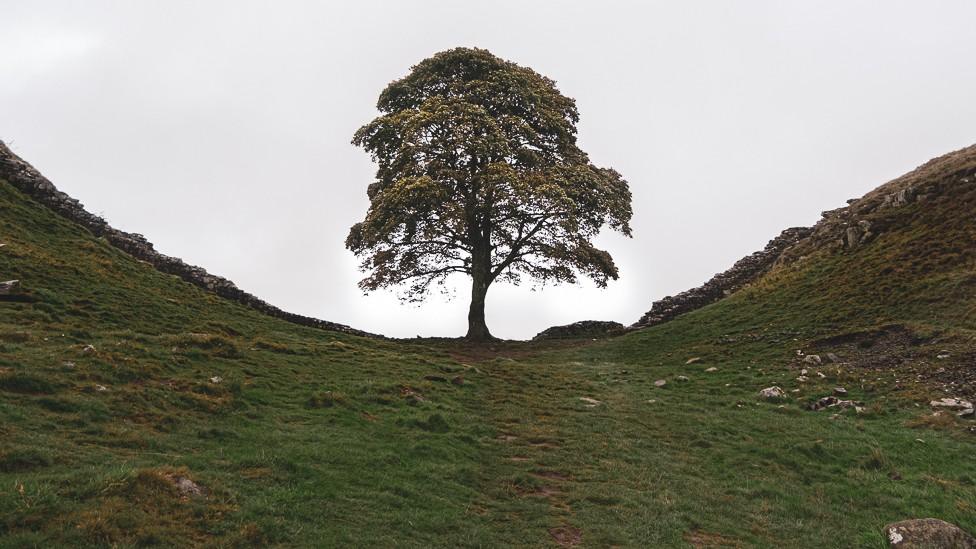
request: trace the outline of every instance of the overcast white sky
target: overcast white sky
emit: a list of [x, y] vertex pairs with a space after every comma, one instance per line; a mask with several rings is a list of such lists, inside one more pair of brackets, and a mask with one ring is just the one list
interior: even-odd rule
[[629, 180], [634, 196], [634, 239], [607, 237], [600, 241], [617, 260], [622, 278], [602, 291], [590, 285], [542, 288], [494, 286], [488, 295], [488, 324], [496, 336], [524, 339], [549, 326], [588, 318], [635, 322], [654, 300], [696, 285], [760, 247], [786, 227], [814, 224], [822, 210], [834, 208], [935, 156], [976, 142], [976, 1], [747, 1], [737, 2], [415, 1], [357, 2], [46, 1], [0, 0], [0, 137], [59, 186], [119, 228], [144, 234], [163, 252], [204, 267], [284, 309], [395, 336], [460, 335], [465, 331], [468, 283], [461, 280], [455, 301], [434, 298], [421, 306], [401, 305], [393, 293], [360, 294], [356, 259], [342, 246], [349, 227], [363, 217], [374, 169], [367, 154], [349, 144], [353, 131], [376, 115], [375, 102], [382, 87], [434, 52], [458, 46], [478, 46], [555, 79], [563, 93], [578, 100], [580, 142], [597, 165], [614, 167]]

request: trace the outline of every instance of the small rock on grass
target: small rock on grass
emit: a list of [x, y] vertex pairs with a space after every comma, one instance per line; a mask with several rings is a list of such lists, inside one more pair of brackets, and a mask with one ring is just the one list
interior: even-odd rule
[[706, 372], [714, 372], [718, 371], [718, 368], [716, 367], [710, 367], [704, 370]]
[[773, 386], [762, 389], [759, 393], [759, 396], [765, 399], [770, 400], [781, 399], [786, 397], [785, 391], [781, 388], [777, 386]]
[[884, 531], [890, 547], [901, 549], [976, 549], [976, 538], [953, 524], [934, 518], [925, 518], [923, 519], [911, 519], [890, 524], [885, 527]]
[[848, 392], [846, 388], [840, 387], [836, 387], [833, 389], [834, 395], [839, 396], [847, 396]]
[[693, 357], [688, 359], [685, 363], [687, 365], [694, 364], [700, 362], [701, 362], [702, 358], [700, 357]]
[[972, 408], [974, 407], [972, 402], [957, 398], [947, 398], [949, 397], [938, 400], [934, 400], [930, 402], [930, 406], [936, 408], [946, 408], [954, 410], [962, 410]]
[[663, 379], [659, 379], [654, 382], [655, 387], [664, 387], [667, 383], [667, 381]]
[[586, 407], [595, 407], [602, 403], [600, 401], [590, 397], [580, 397], [579, 400], [585, 403]]

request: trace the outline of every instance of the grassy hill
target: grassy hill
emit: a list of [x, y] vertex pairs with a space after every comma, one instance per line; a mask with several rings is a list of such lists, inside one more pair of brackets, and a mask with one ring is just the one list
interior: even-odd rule
[[[829, 215], [766, 276], [728, 298], [661, 325], [600, 342], [504, 343], [475, 347], [452, 341], [392, 342], [297, 326], [223, 299], [128, 256], [0, 181], [0, 279], [20, 279], [30, 300], [0, 303], [0, 546], [507, 546], [884, 547], [883, 525], [903, 518], [935, 516], [976, 532], [975, 423], [946, 412], [933, 416], [931, 398], [976, 396], [976, 223], [976, 151], [970, 148], [936, 161]], [[860, 410], [808, 406], [842, 386]], [[774, 384], [786, 391], [785, 399], [758, 399], [757, 391]]]

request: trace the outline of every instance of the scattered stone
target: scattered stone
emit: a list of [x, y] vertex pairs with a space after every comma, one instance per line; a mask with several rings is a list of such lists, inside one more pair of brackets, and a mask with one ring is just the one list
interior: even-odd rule
[[805, 356], [803, 360], [804, 363], [818, 365], [822, 364], [822, 358], [818, 355], [811, 354]]
[[101, 392], [108, 391], [108, 389], [106, 386], [98, 384], [95, 385], [95, 389], [97, 392]]
[[649, 399], [645, 402], [652, 404], [656, 402], [656, 399]]
[[689, 358], [684, 364], [689, 365], [701, 362], [702, 358], [700, 357], [692, 357], [694, 358]]
[[709, 373], [718, 371], [718, 368], [716, 367], [710, 367], [704, 370], [704, 371]]
[[926, 518], [924, 519], [912, 519], [898, 522], [887, 525], [884, 530], [889, 543], [890, 547], [902, 549], [976, 549], [976, 539], [956, 525], [934, 518]]
[[936, 357], [936, 358], [942, 360], [942, 359], [946, 359], [951, 357], [951, 353], [950, 352], [945, 350], [940, 350]]
[[223, 381], [222, 377], [218, 376], [214, 376], [210, 378], [209, 377], [209, 381], [214, 384], [219, 384]]
[[759, 396], [767, 400], [773, 400], [785, 398], [786, 394], [784, 390], [777, 386], [767, 387], [763, 389], [759, 392]]
[[88, 344], [82, 349], [82, 353], [85, 354], [92, 354], [97, 352], [97, 350], [94, 345], [90, 344]]
[[841, 400], [834, 396], [827, 396], [819, 399], [817, 401], [810, 405], [810, 409], [814, 411], [819, 411], [824, 409], [837, 407], [842, 410], [850, 408], [857, 408], [860, 404], [850, 400]]
[[685, 382], [689, 381], [689, 378], [687, 376], [679, 375], [681, 376], [677, 376], [676, 379], [678, 381]]
[[808, 381], [808, 377], [804, 375], [801, 375], [797, 377], [796, 380], [800, 382], [806, 382]]
[[846, 388], [840, 387], [836, 387], [833, 389], [834, 395], [839, 396], [847, 396], [848, 392]]
[[805, 369], [801, 369], [800, 374], [801, 375], [805, 376], [808, 375], [809, 371], [808, 370], [804, 368]]
[[930, 406], [937, 408], [947, 408], [953, 410], [963, 410], [975, 407], [972, 402], [956, 398], [947, 398], [949, 397], [938, 400], [934, 400], [930, 402]]
[[972, 408], [968, 408], [961, 411], [957, 412], [957, 416], [961, 418], [968, 419], [976, 417], [976, 409]]
[[836, 354], [831, 352], [827, 352], [825, 356], [826, 356], [827, 360], [832, 363], [836, 363], [840, 362], [840, 357]]
[[826, 378], [826, 375], [821, 372], [816, 372], [817, 376], [820, 378]]
[[602, 402], [596, 399], [589, 397], [580, 397], [579, 400], [584, 402], [587, 407], [595, 407], [601, 404]]
[[71, 369], [76, 367], [75, 363], [70, 361], [66, 361], [62, 363], [63, 367]]

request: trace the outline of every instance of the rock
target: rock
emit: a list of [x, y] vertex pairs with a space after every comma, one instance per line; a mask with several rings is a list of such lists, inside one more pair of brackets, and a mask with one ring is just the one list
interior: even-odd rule
[[96, 384], [95, 387], [95, 391], [100, 392], [108, 391], [108, 389], [106, 386], [98, 384]]
[[700, 362], [701, 362], [702, 358], [700, 357], [692, 357], [694, 358], [690, 358], [684, 363], [687, 365], [694, 364]]
[[777, 386], [773, 386], [762, 389], [759, 393], [759, 396], [767, 400], [773, 400], [785, 398], [786, 394], [784, 390]]
[[817, 376], [820, 378], [826, 378], [826, 375], [821, 372], [816, 372]]
[[10, 280], [8, 281], [0, 282], [0, 295], [12, 295], [20, 292], [20, 280]]
[[62, 366], [69, 369], [72, 369], [76, 367], [75, 363], [70, 361], [66, 361], [62, 363]]
[[818, 355], [811, 354], [804, 357], [803, 362], [809, 364], [818, 365], [822, 364], [822, 358]]
[[810, 409], [814, 411], [822, 410], [828, 408], [838, 407], [843, 410], [850, 408], [857, 408], [860, 404], [850, 400], [841, 400], [834, 396], [828, 396], [818, 399], [817, 401], [810, 405]]
[[949, 351], [941, 351], [937, 354], [936, 358], [941, 360], [946, 359], [951, 357], [951, 353], [947, 352]]
[[667, 383], [667, 381], [663, 379], [659, 379], [654, 382], [655, 387], [664, 387]]
[[718, 371], [718, 368], [716, 367], [710, 367], [704, 370], [704, 371], [709, 373]]
[[950, 523], [934, 518], [926, 518], [924, 519], [911, 519], [890, 524], [884, 527], [884, 531], [890, 547], [902, 549], [976, 549], [976, 539], [960, 528]]
[[82, 349], [82, 353], [85, 354], [92, 354], [97, 352], [97, 351], [94, 345], [88, 344]]
[[967, 408], [957, 412], [957, 416], [961, 418], [967, 419], [976, 417], [976, 409], [972, 408]]
[[601, 404], [602, 402], [596, 399], [589, 397], [580, 397], [579, 400], [585, 403], [586, 407], [595, 407]]
[[622, 323], [611, 321], [584, 320], [567, 325], [550, 327], [533, 337], [533, 341], [552, 339], [584, 338], [605, 337], [624, 333], [625, 329]]
[[930, 407], [941, 408], [947, 408], [953, 410], [963, 410], [975, 407], [972, 402], [956, 398], [943, 398], [939, 400], [934, 400], [930, 402]]
[[179, 491], [182, 495], [190, 497], [199, 498], [205, 497], [209, 493], [207, 489], [190, 479], [183, 476], [176, 475], [167, 477]]
[[223, 381], [222, 377], [218, 376], [214, 376], [210, 378], [209, 377], [209, 381], [214, 384], [219, 384]]
[[825, 356], [830, 363], [836, 363], [840, 362], [840, 357], [836, 354], [831, 352], [827, 352]]
[[801, 375], [796, 378], [796, 380], [799, 382], [806, 382], [808, 381], [808, 377], [803, 375]]
[[804, 376], [808, 375], [809, 371], [808, 370], [804, 368], [805, 369], [801, 369], [800, 374], [800, 375]]
[[678, 381], [685, 382], [689, 381], [689, 378], [687, 376], [679, 375], [681, 376], [677, 376], [676, 379]]
[[840, 387], [836, 387], [833, 389], [834, 395], [839, 396], [847, 396], [848, 392], [846, 388]]

